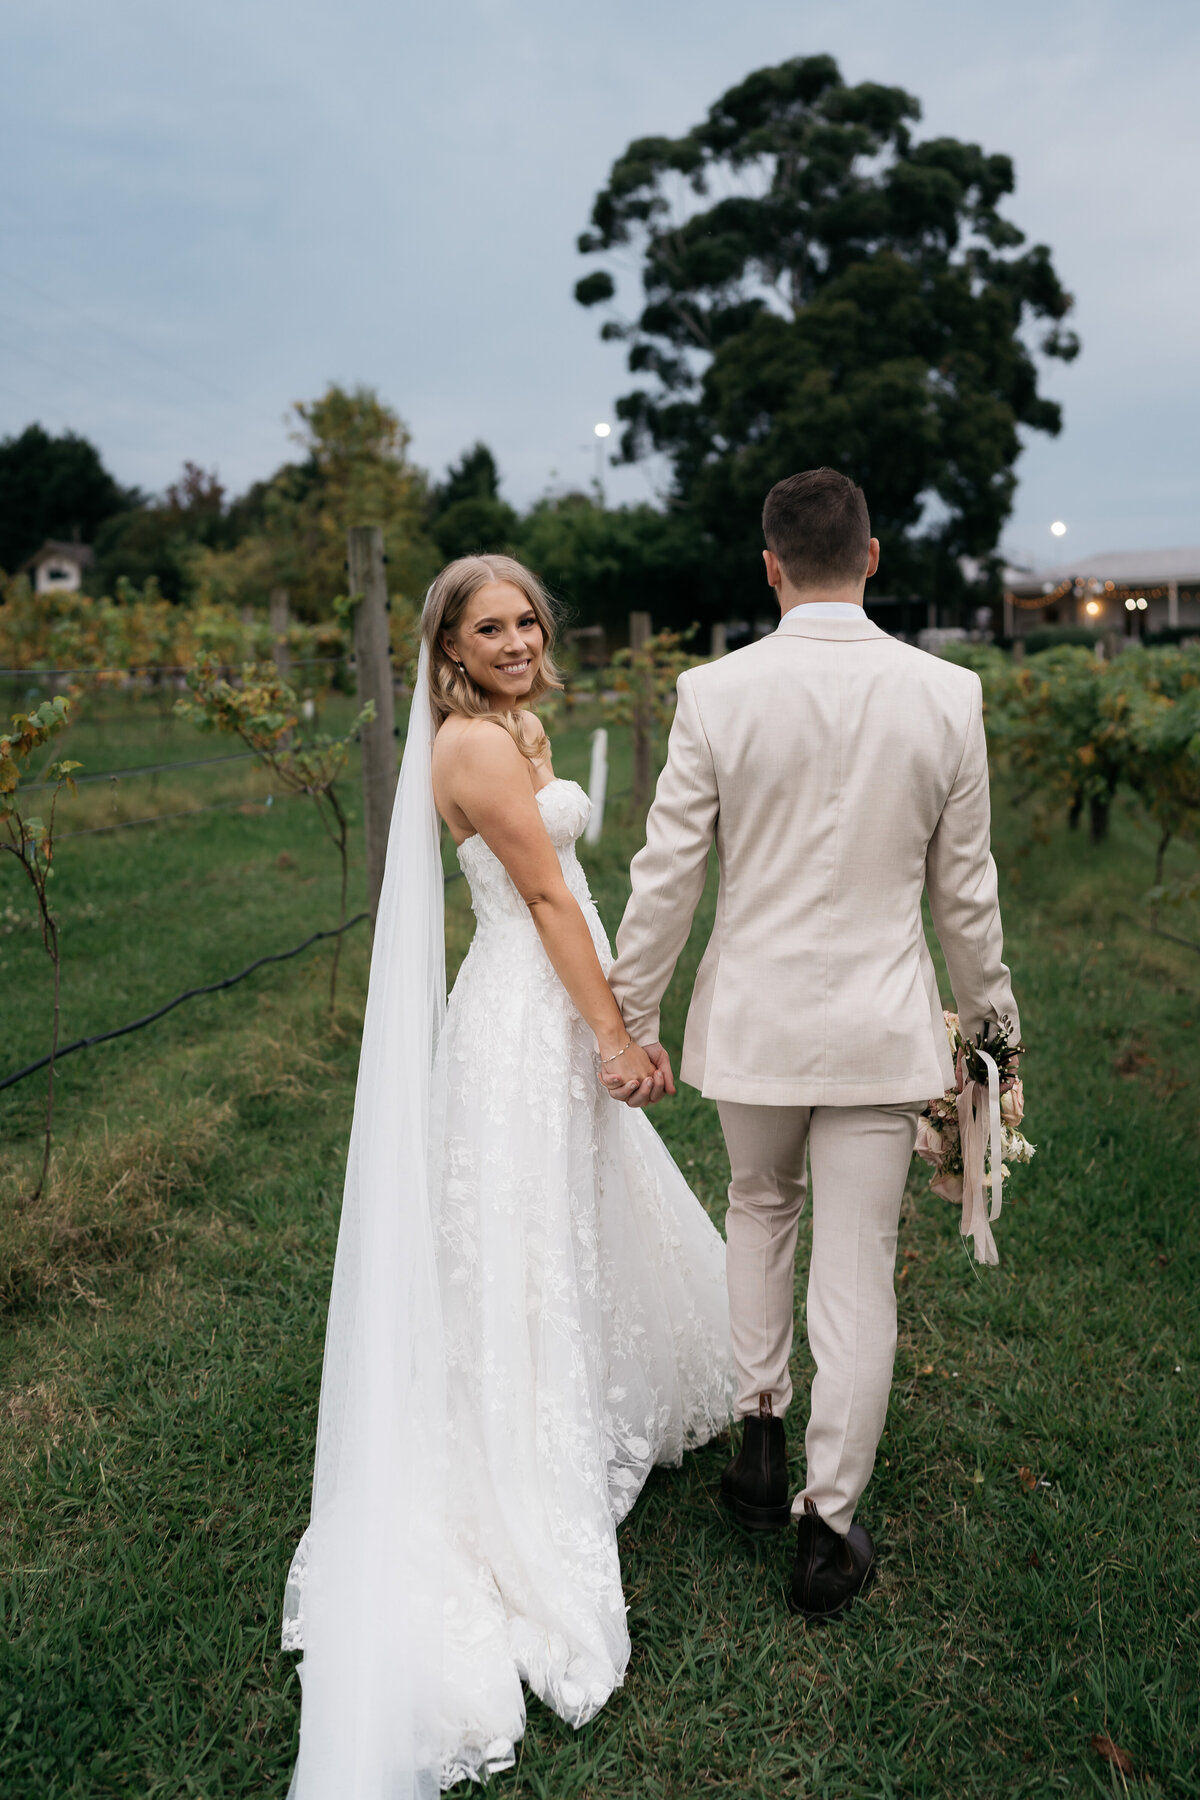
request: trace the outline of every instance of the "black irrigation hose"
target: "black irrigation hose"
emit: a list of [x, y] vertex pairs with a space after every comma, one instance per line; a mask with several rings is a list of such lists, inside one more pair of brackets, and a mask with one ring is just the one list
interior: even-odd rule
[[[226, 989], [241, 981], [264, 965], [293, 958], [318, 941], [339, 936], [367, 918], [368, 912], [360, 912], [341, 927], [315, 933], [291, 950], [262, 956], [239, 972], [219, 981], [187, 990], [146, 1016], [119, 1028], [75, 1041], [59, 1049], [54, 1058], [56, 1064], [69, 1054], [130, 1034], [156, 1021], [186, 1000]], [[0, 1091], [48, 1066], [52, 1058], [48, 1055], [0, 1080]]]
[[[127, 1035], [156, 1021], [186, 1000], [226, 989], [239, 982], [266, 964], [284, 961], [296, 956], [316, 942], [338, 936], [369, 917], [368, 912], [360, 912], [339, 928], [315, 933], [291, 950], [262, 956], [238, 973], [217, 982], [187, 990], [150, 1014], [125, 1026], [86, 1038], [79, 1039], [59, 1049], [54, 1058], [56, 1064], [69, 1054]], [[47, 1067], [52, 1059], [48, 1055], [0, 1080], [0, 1091]], [[444, 875], [444, 886], [461, 877], [461, 870]]]

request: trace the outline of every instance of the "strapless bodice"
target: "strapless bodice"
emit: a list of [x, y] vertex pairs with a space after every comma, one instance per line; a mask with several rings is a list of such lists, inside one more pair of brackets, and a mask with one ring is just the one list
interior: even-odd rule
[[[536, 798], [547, 832], [557, 851], [567, 885], [581, 904], [590, 902], [589, 890], [574, 848], [592, 813], [590, 799], [577, 782], [557, 777], [537, 791]], [[458, 860], [470, 888], [473, 909], [481, 927], [506, 922], [521, 922], [532, 929], [531, 913], [499, 860], [478, 834], [458, 846]]]

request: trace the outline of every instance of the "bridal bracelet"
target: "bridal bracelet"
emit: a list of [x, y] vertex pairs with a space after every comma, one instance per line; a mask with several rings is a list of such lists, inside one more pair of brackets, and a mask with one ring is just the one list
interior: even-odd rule
[[608, 1058], [601, 1059], [601, 1066], [603, 1067], [616, 1060], [628, 1050], [632, 1045], [632, 1038], [628, 1036], [626, 1042], [618, 1052]]

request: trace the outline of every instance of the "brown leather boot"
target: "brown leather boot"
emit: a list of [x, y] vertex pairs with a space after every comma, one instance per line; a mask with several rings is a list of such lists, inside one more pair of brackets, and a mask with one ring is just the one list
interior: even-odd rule
[[762, 1394], [759, 1401], [759, 1414], [744, 1418], [742, 1442], [738, 1453], [723, 1472], [720, 1485], [721, 1496], [745, 1529], [752, 1531], [775, 1531], [785, 1528], [790, 1518], [789, 1490], [784, 1422], [773, 1415], [770, 1394]]
[[875, 1550], [870, 1534], [859, 1523], [852, 1524], [845, 1538], [832, 1530], [819, 1516], [811, 1500], [806, 1498], [798, 1524], [796, 1556], [788, 1599], [790, 1610], [815, 1618], [831, 1618], [841, 1613], [857, 1595], [865, 1592], [874, 1576]]

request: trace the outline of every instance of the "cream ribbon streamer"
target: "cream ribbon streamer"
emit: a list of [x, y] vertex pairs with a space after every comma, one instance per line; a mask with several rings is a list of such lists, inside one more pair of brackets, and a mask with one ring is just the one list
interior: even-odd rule
[[[989, 1222], [1000, 1215], [1002, 1203], [1002, 1129], [1000, 1105], [1000, 1079], [997, 1063], [983, 1048], [978, 1051], [988, 1071], [986, 1092], [987, 1116], [985, 1124], [983, 1084], [967, 1077], [956, 1100], [963, 1162], [963, 1200], [960, 1233], [973, 1239], [977, 1262], [995, 1265], [1000, 1260]], [[985, 1166], [990, 1134], [990, 1207], [988, 1199], [989, 1178]]]

